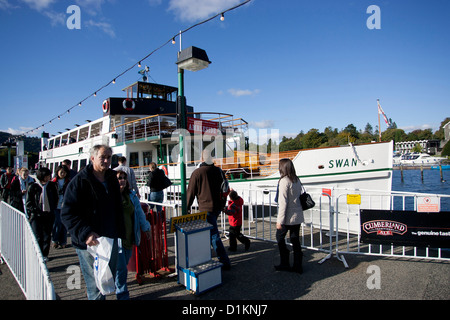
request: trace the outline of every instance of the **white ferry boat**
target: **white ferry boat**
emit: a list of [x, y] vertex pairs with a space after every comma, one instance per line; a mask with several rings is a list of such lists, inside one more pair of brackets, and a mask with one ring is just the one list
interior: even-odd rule
[[[350, 192], [355, 193], [391, 192], [393, 157], [393, 142], [384, 142], [284, 152], [263, 153], [244, 149], [248, 139], [248, 123], [243, 119], [226, 113], [195, 112], [192, 106], [187, 106], [188, 126], [185, 151], [186, 174], [187, 180], [200, 162], [201, 151], [206, 147], [211, 148], [216, 156], [215, 163], [225, 171], [230, 181], [231, 187], [246, 198], [251, 190], [261, 191], [269, 199], [250, 200], [272, 205], [279, 178], [278, 164], [280, 158], [288, 158], [292, 159], [299, 177], [307, 190], [317, 199], [324, 193], [334, 197]], [[111, 146], [113, 151], [112, 167], [117, 166], [118, 156], [125, 156], [130, 167], [134, 168], [140, 184], [144, 186], [149, 163], [154, 162], [164, 166], [169, 177], [174, 183], [174, 188], [166, 189], [165, 202], [179, 201], [179, 130], [177, 126], [176, 100], [178, 88], [157, 84], [139, 81], [123, 89], [128, 96], [119, 98], [111, 97], [105, 100], [102, 106], [103, 117], [49, 138], [48, 132], [43, 134], [40, 156], [40, 165], [49, 167], [53, 171], [65, 159], [71, 159], [73, 170], [78, 171], [88, 164], [90, 148], [97, 144], [105, 144]], [[370, 204], [370, 208], [383, 209], [390, 209], [389, 196], [385, 200]], [[145, 191], [140, 194], [145, 197]]]

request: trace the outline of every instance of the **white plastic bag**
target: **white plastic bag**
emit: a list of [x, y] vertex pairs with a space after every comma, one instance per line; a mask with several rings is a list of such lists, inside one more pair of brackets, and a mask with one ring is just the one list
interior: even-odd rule
[[95, 281], [97, 287], [103, 295], [111, 294], [115, 292], [115, 283], [113, 275], [109, 266], [109, 263], [113, 246], [114, 239], [106, 237], [100, 237], [96, 239], [100, 243], [96, 246], [88, 246], [87, 250], [94, 258], [94, 265], [93, 263]]

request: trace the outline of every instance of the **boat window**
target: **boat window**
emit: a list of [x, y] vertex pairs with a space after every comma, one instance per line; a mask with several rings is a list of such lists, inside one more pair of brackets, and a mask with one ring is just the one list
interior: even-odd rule
[[49, 140], [49, 145], [48, 149], [53, 149], [54, 141], [55, 140]]
[[100, 122], [96, 123], [91, 126], [91, 130], [90, 137], [95, 137], [100, 135], [102, 128], [102, 126], [103, 122]]
[[143, 165], [145, 166], [148, 166], [152, 161], [152, 152], [150, 151], [144, 151], [143, 154], [143, 163], [144, 161]]
[[171, 164], [179, 162], [179, 145], [177, 144], [170, 144], [172, 145], [168, 145], [169, 159], [169, 163], [171, 163]]
[[86, 127], [85, 127], [81, 129], [80, 128], [80, 132], [79, 136], [78, 141], [82, 141], [87, 139], [89, 135], [89, 126], [88, 126]]
[[69, 135], [67, 134], [63, 136], [62, 135], [61, 146], [67, 145], [68, 143], [68, 139]]
[[60, 137], [56, 137], [58, 138], [55, 138], [54, 147], [56, 148], [60, 146]]
[[79, 167], [80, 172], [85, 166], [86, 168], [87, 163], [87, 159], [81, 159], [80, 164], [80, 169]]
[[73, 160], [72, 165], [72, 169], [77, 172], [78, 170], [78, 160]]
[[77, 142], [77, 137], [78, 131], [74, 131], [70, 133], [69, 138], [69, 144], [71, 144]]
[[130, 152], [130, 158], [129, 167], [135, 167], [139, 166], [139, 161], [138, 152]]

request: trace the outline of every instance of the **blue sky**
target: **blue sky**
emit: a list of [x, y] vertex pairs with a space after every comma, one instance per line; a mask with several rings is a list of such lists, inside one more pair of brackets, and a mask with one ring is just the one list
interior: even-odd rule
[[[328, 126], [341, 130], [351, 123], [362, 130], [368, 122], [374, 127], [378, 125], [377, 98], [389, 118], [406, 131], [429, 128], [437, 130], [442, 120], [450, 115], [450, 0], [279, 0], [255, 0], [226, 14], [224, 22], [217, 18], [182, 35], [182, 47], [196, 46], [206, 50], [212, 64], [205, 70], [185, 73], [185, 94], [189, 105], [193, 105], [196, 111], [225, 112], [246, 119], [253, 128], [279, 129], [280, 136], [292, 136], [312, 128], [322, 131]], [[17, 134], [47, 124], [29, 135], [38, 137], [43, 130], [53, 134], [100, 117], [104, 98], [124, 96], [122, 89], [140, 78], [137, 66], [93, 97], [52, 123], [47, 122], [76, 104], [168, 40], [179, 31], [237, 4], [244, 0], [144, 0], [140, 1], [100, 0], [0, 0], [0, 89], [2, 100], [0, 104], [0, 130]], [[177, 86], [177, 68], [175, 64], [180, 42], [167, 45], [141, 63], [149, 66], [151, 79], [159, 83]], [[72, 4], [80, 7], [81, 29], [68, 29], [66, 22], [71, 16], [66, 10]], [[366, 10], [371, 4], [380, 8], [380, 29], [369, 29], [366, 23], [373, 15]], [[387, 127], [382, 121], [381, 130]]]

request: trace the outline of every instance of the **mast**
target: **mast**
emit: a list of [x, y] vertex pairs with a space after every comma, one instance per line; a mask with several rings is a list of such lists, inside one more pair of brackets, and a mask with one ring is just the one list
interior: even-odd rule
[[381, 142], [381, 130], [380, 117], [381, 107], [379, 101], [379, 99], [377, 99], [378, 111], [378, 120], [379, 136], [379, 142]]

